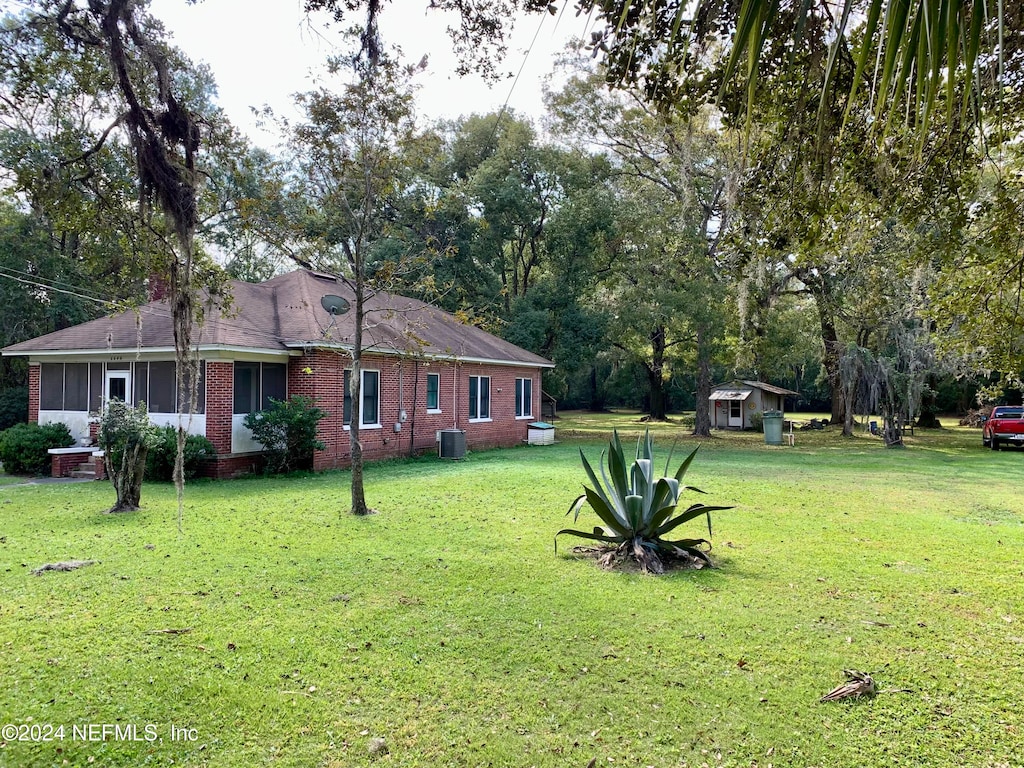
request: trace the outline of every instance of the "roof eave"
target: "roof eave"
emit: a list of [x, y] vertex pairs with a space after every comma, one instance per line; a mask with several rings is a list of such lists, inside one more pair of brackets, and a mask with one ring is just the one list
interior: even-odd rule
[[[172, 346], [154, 347], [109, 348], [95, 349], [49, 350], [31, 349], [12, 351], [8, 348], [0, 350], [0, 354], [10, 357], [19, 356], [44, 357], [90, 357], [110, 355], [165, 354], [175, 355], [176, 351]], [[223, 353], [260, 354], [287, 355], [291, 356], [295, 354], [291, 349], [250, 347], [233, 345], [202, 344], [193, 346], [193, 350], [201, 354], [214, 352]]]
[[[515, 367], [546, 368], [552, 369], [556, 367], [555, 363], [548, 361], [523, 361], [495, 358], [469, 357], [451, 353], [407, 352], [390, 347], [386, 348], [372, 346], [362, 349], [363, 354], [381, 355], [463, 363], [484, 364], [494, 364]], [[350, 344], [330, 343], [323, 341], [308, 342], [285, 342], [285, 346], [291, 349], [325, 348], [346, 352], [351, 355], [354, 347]]]

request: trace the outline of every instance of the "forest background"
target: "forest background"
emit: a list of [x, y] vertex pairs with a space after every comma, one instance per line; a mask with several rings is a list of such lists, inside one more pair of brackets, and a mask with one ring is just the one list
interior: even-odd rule
[[[737, 78], [736, 14], [693, 19], [703, 33], [671, 80], [660, 63], [642, 58], [644, 18], [633, 19], [632, 55], [624, 66], [614, 34], [598, 32], [561, 62], [563, 76], [537, 119], [506, 110], [432, 122], [416, 117], [412, 101], [422, 69], [389, 50], [376, 51], [373, 102], [383, 105], [374, 147], [382, 172], [372, 196], [374, 229], [365, 243], [365, 274], [374, 286], [421, 297], [557, 363], [544, 380], [544, 391], [567, 408], [637, 407], [659, 420], [674, 411], [698, 409], [696, 431], [713, 384], [737, 377], [766, 381], [801, 392], [796, 406], [846, 421], [854, 413], [881, 412], [920, 420], [1019, 395], [1024, 331], [1020, 309], [1023, 274], [1019, 7], [1009, 2], [1000, 18], [980, 16], [980, 39], [998, 39], [998, 54], [973, 52], [960, 68], [942, 67], [942, 86], [888, 87], [887, 26], [871, 28], [871, 1], [853, 4], [849, 19], [828, 2], [783, 4], [761, 26], [770, 33], [797, 25], [800, 35], [768, 34], [757, 44], [756, 78]], [[24, 2], [4, 17], [0, 71], [0, 346], [145, 302], [147, 278], [167, 272], [174, 224], [140, 212], [137, 150], [107, 52], [77, 35], [75, 3]], [[352, 67], [339, 55], [312, 89], [296, 96], [297, 117], [265, 112], [261, 117], [283, 140], [275, 152], [252, 145], [219, 108], [212, 72], [169, 44], [164, 27], [141, 2], [128, 4], [144, 41], [130, 67], [161, 60], [147, 96], [157, 102], [173, 90], [196, 132], [195, 250], [187, 270], [208, 293], [224, 294], [226, 277], [257, 282], [296, 265], [321, 266], [352, 234], [333, 231], [343, 215], [317, 179], [340, 178], [331, 142], [354, 86]], [[0, 360], [0, 428], [27, 413], [26, 363], [17, 357]], [[859, 88], [866, 44], [841, 33], [848, 27], [877, 42], [883, 84]], [[483, 52], [466, 67], [493, 68], [494, 28], [470, 25], [461, 33]], [[306, 2], [307, 13], [332, 8], [341, 22], [362, 4]], [[960, 23], [972, 28], [981, 3], [957, 5]], [[355, 153], [367, 158], [365, 136]]]

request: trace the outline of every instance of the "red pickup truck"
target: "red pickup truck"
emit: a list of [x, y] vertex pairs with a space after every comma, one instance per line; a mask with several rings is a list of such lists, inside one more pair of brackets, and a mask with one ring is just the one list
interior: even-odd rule
[[983, 425], [983, 445], [990, 447], [994, 450], [999, 450], [1002, 444], [1011, 443], [1019, 447], [1024, 446], [1024, 406], [995, 406]]

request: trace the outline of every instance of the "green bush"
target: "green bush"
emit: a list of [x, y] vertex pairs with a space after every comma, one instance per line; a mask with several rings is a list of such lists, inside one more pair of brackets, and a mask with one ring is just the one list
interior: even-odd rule
[[[177, 436], [175, 427], [167, 425], [156, 429], [155, 441], [148, 451], [144, 476], [146, 480], [169, 482], [173, 480], [173, 473], [177, 450]], [[204, 436], [189, 434], [186, 438], [184, 449], [183, 477], [187, 480], [200, 476], [204, 460], [215, 457], [216, 451], [212, 443]]]
[[5, 430], [16, 424], [28, 422], [28, 387], [13, 387], [0, 391], [0, 431]]
[[759, 411], [749, 415], [748, 419], [750, 425], [750, 429], [757, 432], [763, 432], [763, 413]]
[[73, 446], [75, 441], [66, 425], [62, 423], [49, 423], [41, 426], [35, 423], [23, 423], [12, 426], [0, 434], [0, 459], [3, 463], [5, 471], [10, 474], [48, 474], [51, 464], [51, 458], [47, 451], [51, 448], [60, 448]]
[[325, 411], [314, 406], [311, 398], [296, 395], [286, 401], [271, 400], [271, 408], [247, 414], [243, 423], [252, 433], [254, 439], [264, 447], [267, 473], [283, 473], [312, 468], [313, 452], [325, 448], [324, 443], [316, 438], [318, 422], [327, 415]]

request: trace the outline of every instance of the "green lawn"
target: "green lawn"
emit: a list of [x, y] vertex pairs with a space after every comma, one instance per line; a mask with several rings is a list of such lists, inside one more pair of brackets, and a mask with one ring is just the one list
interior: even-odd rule
[[[29, 738], [64, 725], [63, 741], [0, 741], [0, 765], [365, 766], [585, 766], [595, 757], [597, 766], [1021, 766], [1022, 762], [1024, 514], [1024, 451], [982, 451], [978, 431], [955, 429], [912, 437], [907, 450], [885, 450], [874, 437], [843, 439], [834, 432], [798, 433], [796, 447], [768, 447], [758, 434], [716, 434], [702, 449], [687, 480], [708, 492], [707, 502], [737, 505], [715, 517], [716, 570], [655, 576], [600, 571], [564, 537], [555, 556], [552, 538], [582, 481], [578, 447], [596, 458], [608, 423], [643, 429], [629, 414], [560, 420], [558, 445], [476, 453], [457, 463], [428, 458], [370, 466], [367, 496], [382, 513], [362, 520], [346, 515], [347, 474], [195, 484], [188, 487], [183, 532], [178, 533], [173, 487], [147, 484], [139, 513], [111, 517], [112, 490], [107, 483], [0, 487], [0, 722], [17, 724]], [[872, 700], [819, 704], [818, 698], [843, 680], [844, 666], [873, 672], [884, 692]], [[97, 560], [81, 570], [30, 575], [41, 564], [70, 559]], [[658, 426], [658, 446], [665, 457], [673, 428]]]

